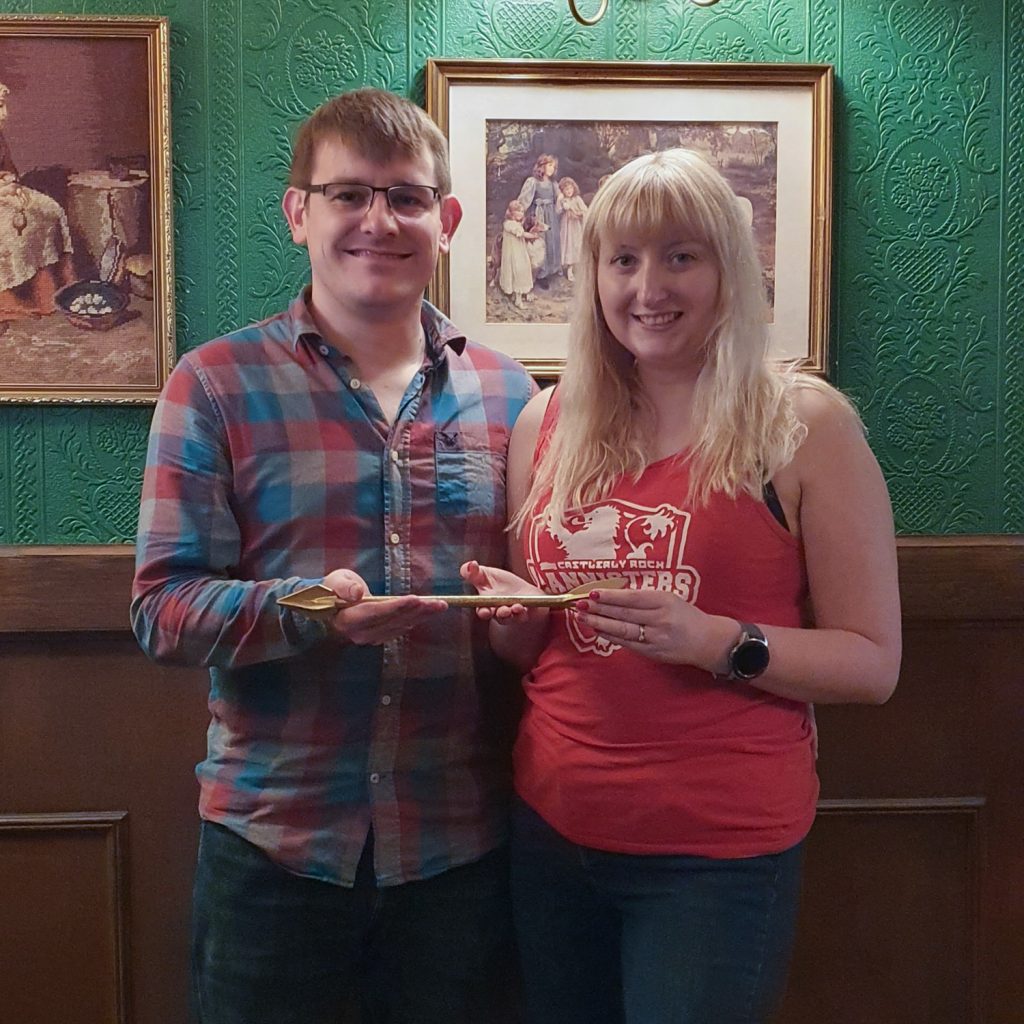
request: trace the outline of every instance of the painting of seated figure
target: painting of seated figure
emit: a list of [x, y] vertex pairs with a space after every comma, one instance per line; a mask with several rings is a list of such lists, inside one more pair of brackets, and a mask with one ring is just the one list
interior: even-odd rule
[[1, 17], [0, 22], [0, 401], [150, 401], [156, 398], [173, 361], [173, 317], [171, 253], [166, 19], [156, 18]]

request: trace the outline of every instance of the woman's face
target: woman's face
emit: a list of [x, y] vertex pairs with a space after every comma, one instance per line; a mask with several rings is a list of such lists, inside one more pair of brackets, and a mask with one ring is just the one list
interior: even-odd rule
[[554, 160], [549, 160], [541, 165], [541, 169], [543, 177], [548, 178], [554, 177], [556, 166]]
[[669, 227], [652, 236], [624, 234], [603, 236], [600, 243], [597, 272], [598, 297], [606, 323], [616, 340], [645, 368], [668, 370], [700, 365], [704, 360], [705, 344], [717, 316], [720, 272], [709, 248], [684, 227]]

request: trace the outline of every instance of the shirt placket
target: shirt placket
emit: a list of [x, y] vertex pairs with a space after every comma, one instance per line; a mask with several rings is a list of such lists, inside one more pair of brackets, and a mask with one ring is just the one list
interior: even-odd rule
[[[381, 687], [378, 694], [367, 766], [369, 792], [375, 840], [375, 866], [379, 877], [401, 877], [401, 828], [398, 787], [395, 771], [398, 752], [401, 708], [410, 655], [408, 637], [401, 635], [385, 642], [382, 651]], [[404, 594], [409, 592], [412, 562], [411, 541], [411, 465], [408, 448], [409, 428], [420, 407], [425, 374], [421, 369], [410, 384], [386, 442], [381, 470], [383, 522], [385, 593]]]

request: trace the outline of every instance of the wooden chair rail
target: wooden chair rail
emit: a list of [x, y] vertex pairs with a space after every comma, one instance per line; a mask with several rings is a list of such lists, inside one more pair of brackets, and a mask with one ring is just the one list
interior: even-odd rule
[[[0, 547], [0, 633], [69, 632], [122, 632], [128, 630], [128, 607], [134, 560], [133, 545], [111, 546], [29, 547]], [[905, 621], [1020, 621], [1024, 616], [1024, 535], [905, 536], [898, 543], [902, 602]]]

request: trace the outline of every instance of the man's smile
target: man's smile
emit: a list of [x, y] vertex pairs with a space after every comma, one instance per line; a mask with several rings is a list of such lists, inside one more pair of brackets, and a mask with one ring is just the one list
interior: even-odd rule
[[373, 249], [361, 248], [359, 249], [346, 249], [345, 252], [349, 255], [357, 258], [370, 259], [397, 260], [403, 260], [408, 258], [409, 254], [407, 253], [387, 251]]

